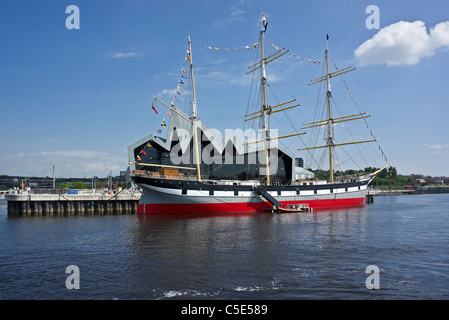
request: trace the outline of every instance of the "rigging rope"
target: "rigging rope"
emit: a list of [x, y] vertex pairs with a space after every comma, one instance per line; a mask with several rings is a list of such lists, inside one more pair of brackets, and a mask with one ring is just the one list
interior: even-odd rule
[[[367, 122], [365, 118], [363, 118], [363, 120], [368, 130], [370, 130], [370, 134], [375, 141], [378, 146], [379, 150], [381, 151], [382, 155], [387, 163], [388, 163], [387, 157], [385, 156], [384, 152], [381, 147], [377, 140], [370, 129]], [[353, 101], [359, 113], [362, 113], [357, 103], [351, 93], [345, 81], [341, 75], [340, 77], [350, 97]], [[338, 68], [332, 59], [331, 57], [330, 59], [336, 69], [339, 70]]]

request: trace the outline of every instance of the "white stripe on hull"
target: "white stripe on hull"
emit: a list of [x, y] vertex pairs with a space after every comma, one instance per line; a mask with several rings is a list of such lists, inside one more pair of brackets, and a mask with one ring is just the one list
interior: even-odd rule
[[[182, 194], [182, 189], [176, 189], [164, 188], [141, 184], [143, 191], [140, 202], [142, 204], [180, 204], [184, 203], [188, 204], [201, 203], [231, 203], [254, 202], [266, 202], [266, 200], [259, 196], [255, 192], [249, 191], [239, 191], [238, 195], [234, 195], [234, 191], [221, 191], [215, 190], [213, 195], [209, 195], [208, 190], [187, 190], [187, 194]], [[296, 201], [300, 202], [316, 200], [331, 200], [338, 199], [361, 198], [366, 197], [366, 185], [359, 187], [350, 187], [346, 192], [344, 188], [334, 189], [332, 193], [330, 189], [317, 190], [317, 194], [312, 190], [301, 190], [298, 196], [295, 191], [281, 191], [281, 195], [278, 195], [277, 191], [271, 191], [270, 194], [281, 202], [287, 202]]]

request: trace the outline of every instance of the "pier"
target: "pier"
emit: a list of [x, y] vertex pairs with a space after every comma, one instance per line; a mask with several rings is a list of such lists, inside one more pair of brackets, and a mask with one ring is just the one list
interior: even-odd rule
[[367, 190], [367, 195], [377, 196], [392, 195], [400, 195], [415, 194], [416, 192], [416, 190], [401, 189], [394, 190], [396, 189], [373, 189], [375, 188]]
[[374, 196], [388, 196], [405, 195], [416, 194], [416, 190], [402, 189], [394, 190], [396, 189], [382, 189], [368, 188], [366, 192], [366, 203], [373, 203], [374, 201]]
[[137, 211], [137, 205], [141, 195], [140, 192], [127, 190], [123, 192], [111, 193], [105, 192], [89, 193], [79, 192], [79, 190], [72, 190], [75, 192], [52, 194], [46, 193], [42, 194], [31, 191], [15, 194], [5, 194], [5, 198], [7, 202], [8, 215], [62, 216], [67, 215], [94, 215], [117, 214], [135, 214]]

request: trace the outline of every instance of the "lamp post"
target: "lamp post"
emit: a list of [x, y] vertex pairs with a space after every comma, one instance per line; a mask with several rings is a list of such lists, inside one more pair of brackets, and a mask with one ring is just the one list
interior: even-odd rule
[[53, 189], [55, 189], [55, 165], [53, 162]]

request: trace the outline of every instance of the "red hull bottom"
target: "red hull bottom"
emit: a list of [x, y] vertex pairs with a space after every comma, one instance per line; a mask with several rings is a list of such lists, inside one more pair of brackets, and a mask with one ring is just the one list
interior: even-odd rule
[[[226, 213], [249, 212], [256, 212], [265, 211], [271, 208], [270, 204], [263, 202], [244, 202], [240, 203], [200, 203], [178, 204], [138, 204], [137, 210], [137, 214], [195, 214]], [[282, 204], [286, 205], [290, 204], [307, 203], [312, 210], [327, 209], [334, 209], [350, 207], [359, 207], [365, 205], [365, 197], [360, 198], [331, 199], [323, 200], [311, 200], [306, 202], [296, 201], [283, 201]]]

